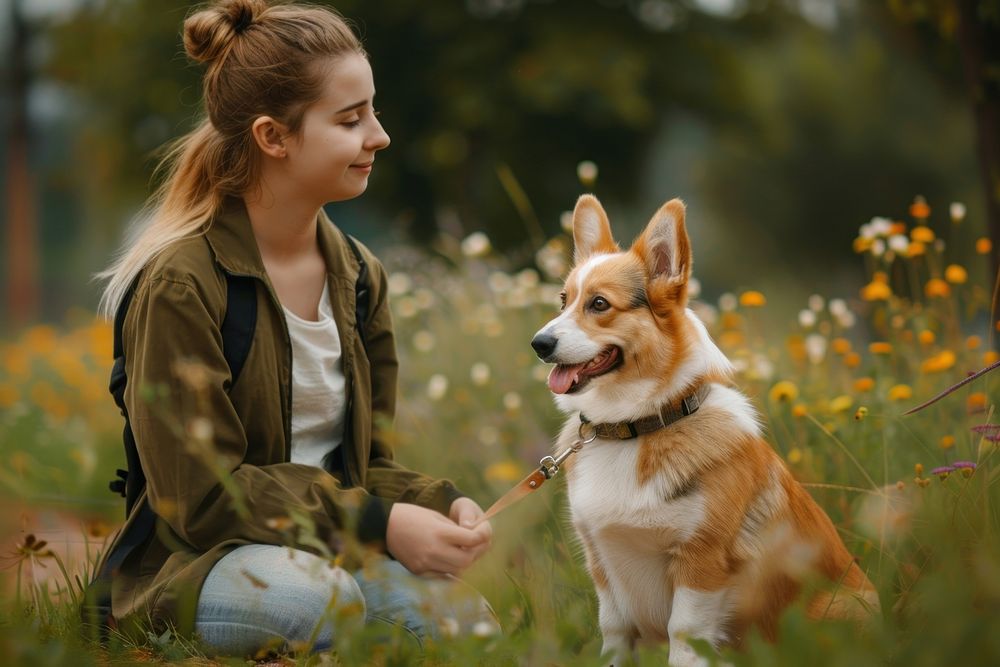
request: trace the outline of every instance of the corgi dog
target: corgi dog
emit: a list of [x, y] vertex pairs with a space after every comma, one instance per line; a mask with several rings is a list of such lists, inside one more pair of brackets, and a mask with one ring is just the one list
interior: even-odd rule
[[845, 547], [830, 519], [792, 475], [762, 435], [759, 419], [747, 397], [731, 386], [732, 366], [686, 303], [692, 260], [683, 203], [675, 198], [661, 207], [629, 250], [621, 251], [613, 238], [607, 215], [596, 197], [583, 195], [573, 213], [574, 265], [565, 282], [562, 311], [533, 337], [532, 346], [543, 361], [555, 364], [547, 380], [558, 407], [569, 415], [557, 443], [557, 452], [576, 445], [580, 450], [565, 464], [570, 512], [597, 594], [604, 653], [616, 660], [629, 659], [637, 643], [668, 641], [671, 665], [707, 664], [686, 641], [700, 638], [714, 646], [739, 645], [752, 628], [774, 641], [780, 612], [801, 593], [807, 593], [809, 617], [866, 617], [879, 606], [875, 589]]

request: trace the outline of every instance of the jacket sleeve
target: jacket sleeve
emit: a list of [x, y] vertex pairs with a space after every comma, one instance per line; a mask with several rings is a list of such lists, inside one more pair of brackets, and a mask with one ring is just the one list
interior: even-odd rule
[[298, 514], [314, 524], [314, 537], [336, 552], [344, 545], [345, 530], [356, 529], [358, 519], [379, 501], [360, 488], [344, 489], [334, 476], [319, 467], [288, 463], [259, 466], [246, 464], [247, 436], [226, 390], [231, 376], [222, 350], [221, 313], [210, 312], [209, 301], [191, 281], [152, 276], [137, 290], [124, 327], [127, 382], [125, 402], [147, 485], [147, 498], [153, 510], [184, 543], [201, 552], [232, 538], [277, 545], [292, 543], [314, 552], [319, 550], [297, 540], [288, 517]]
[[365, 253], [371, 271], [372, 299], [368, 320], [365, 327], [368, 357], [371, 371], [372, 403], [371, 447], [366, 487], [371, 493], [388, 501], [412, 503], [435, 510], [447, 516], [453, 500], [465, 496], [448, 480], [438, 480], [406, 468], [394, 460], [394, 454], [383, 430], [391, 427], [395, 412], [398, 383], [398, 367], [391, 316], [387, 295], [387, 278], [385, 270], [373, 255]]

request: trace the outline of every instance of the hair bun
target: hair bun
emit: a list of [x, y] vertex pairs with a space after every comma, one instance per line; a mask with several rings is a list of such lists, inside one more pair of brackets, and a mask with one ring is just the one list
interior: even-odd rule
[[211, 6], [193, 14], [185, 20], [183, 38], [185, 49], [189, 57], [200, 63], [211, 62], [222, 54], [233, 38], [245, 32], [260, 16], [267, 8], [267, 4], [261, 0], [223, 0]]

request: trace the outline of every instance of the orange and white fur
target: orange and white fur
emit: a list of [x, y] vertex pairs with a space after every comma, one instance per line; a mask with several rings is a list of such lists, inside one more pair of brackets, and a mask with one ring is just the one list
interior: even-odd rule
[[565, 464], [571, 513], [597, 593], [604, 652], [614, 659], [627, 659], [637, 643], [669, 641], [671, 665], [706, 664], [684, 640], [698, 637], [715, 646], [739, 645], [753, 627], [773, 641], [780, 611], [808, 588], [808, 611], [811, 617], [864, 617], [879, 605], [875, 591], [842, 542], [829, 518], [792, 476], [781, 459], [763, 439], [757, 415], [746, 397], [730, 386], [731, 365], [686, 303], [692, 263], [683, 203], [676, 199], [664, 204], [629, 250], [621, 251], [613, 239], [606, 213], [596, 198], [586, 194], [579, 199], [573, 215], [574, 266], [565, 283], [563, 311], [539, 331], [532, 343], [545, 362], [557, 364], [548, 378], [559, 408], [570, 414], [556, 446], [559, 452], [579, 439], [580, 413], [593, 423], [633, 421], [656, 413], [662, 404], [679, 401], [705, 382], [710, 390], [699, 410], [661, 429], [627, 440], [597, 439], [586, 444]]

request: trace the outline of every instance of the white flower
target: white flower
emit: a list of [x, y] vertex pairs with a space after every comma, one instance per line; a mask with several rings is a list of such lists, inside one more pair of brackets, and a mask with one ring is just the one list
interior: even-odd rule
[[416, 300], [410, 296], [404, 296], [395, 301], [395, 307], [396, 311], [401, 318], [406, 319], [410, 318], [416, 315], [418, 311]]
[[537, 363], [532, 369], [532, 377], [536, 380], [542, 382], [546, 381], [549, 375], [551, 369], [547, 364]]
[[424, 330], [420, 330], [414, 334], [413, 339], [414, 348], [421, 352], [425, 353], [430, 351], [435, 347], [436, 341], [435, 337], [431, 332]]
[[822, 311], [825, 305], [825, 300], [820, 294], [814, 294], [809, 297], [807, 302], [809, 307], [813, 312], [818, 313]]
[[884, 254], [886, 249], [886, 245], [883, 239], [880, 238], [875, 240], [872, 244], [871, 249], [871, 253], [876, 256], [880, 256]]
[[491, 290], [495, 293], [504, 293], [511, 289], [513, 285], [513, 279], [507, 274], [500, 271], [493, 271], [488, 278], [488, 283]]
[[835, 316], [839, 325], [845, 329], [853, 327], [856, 322], [856, 316], [850, 311], [845, 311], [842, 313]]
[[563, 230], [568, 233], [571, 233], [573, 229], [573, 215], [572, 211], [564, 211], [560, 216], [560, 225]]
[[799, 312], [798, 319], [800, 326], [807, 329], [813, 327], [816, 323], [817, 319], [816, 314], [813, 310], [808, 309], [804, 309]]
[[494, 426], [483, 426], [478, 432], [477, 436], [481, 443], [486, 446], [494, 446], [499, 440], [500, 433]]
[[519, 272], [516, 276], [516, 281], [519, 286], [528, 288], [537, 286], [539, 282], [539, 277], [538, 272], [531, 268], [527, 268]]
[[582, 184], [590, 187], [596, 181], [598, 174], [598, 168], [596, 164], [590, 160], [580, 161], [577, 167], [577, 175]]
[[818, 364], [822, 362], [826, 352], [827, 346], [827, 339], [823, 336], [819, 334], [812, 334], [806, 337], [805, 342], [806, 353], [811, 363]]
[[695, 299], [699, 297], [701, 293], [701, 284], [699, 280], [693, 277], [691, 277], [688, 282], [688, 296], [693, 299]]
[[390, 275], [388, 279], [388, 289], [390, 296], [399, 296], [408, 293], [412, 286], [412, 279], [407, 273], [395, 272]]
[[503, 397], [503, 402], [505, 409], [512, 412], [520, 409], [522, 405], [522, 401], [521, 396], [516, 392], [512, 391], [506, 393]]
[[962, 221], [966, 215], [966, 206], [960, 202], [953, 202], [950, 206], [950, 216], [953, 222], [957, 223]]
[[415, 305], [421, 310], [426, 310], [432, 307], [436, 303], [437, 297], [432, 291], [426, 288], [418, 288], [414, 293]]
[[490, 367], [485, 363], [481, 362], [477, 362], [470, 368], [470, 376], [473, 383], [478, 386], [484, 386], [489, 382], [491, 374]]
[[873, 217], [870, 223], [872, 228], [876, 236], [886, 236], [889, 234], [892, 227], [892, 223], [890, 219], [883, 217]]
[[448, 387], [448, 380], [443, 374], [435, 374], [428, 380], [427, 393], [429, 398], [435, 401], [440, 400], [446, 394]]
[[895, 234], [891, 236], [890, 235], [888, 244], [890, 249], [898, 253], [902, 254], [907, 252], [909, 245], [909, 240], [907, 236], [900, 234]]
[[849, 312], [845, 299], [835, 298], [830, 301], [829, 306], [829, 310], [834, 316], [839, 317], [845, 313]]
[[738, 300], [735, 294], [729, 292], [725, 292], [719, 298], [719, 306], [720, 310], [727, 312], [735, 310], [738, 304]]
[[461, 243], [462, 253], [468, 257], [482, 257], [489, 253], [491, 249], [491, 244], [489, 239], [483, 232], [474, 232], [464, 239]]
[[477, 637], [487, 637], [492, 636], [498, 633], [499, 629], [496, 624], [485, 621], [480, 621], [475, 623], [472, 629], [472, 634]]

